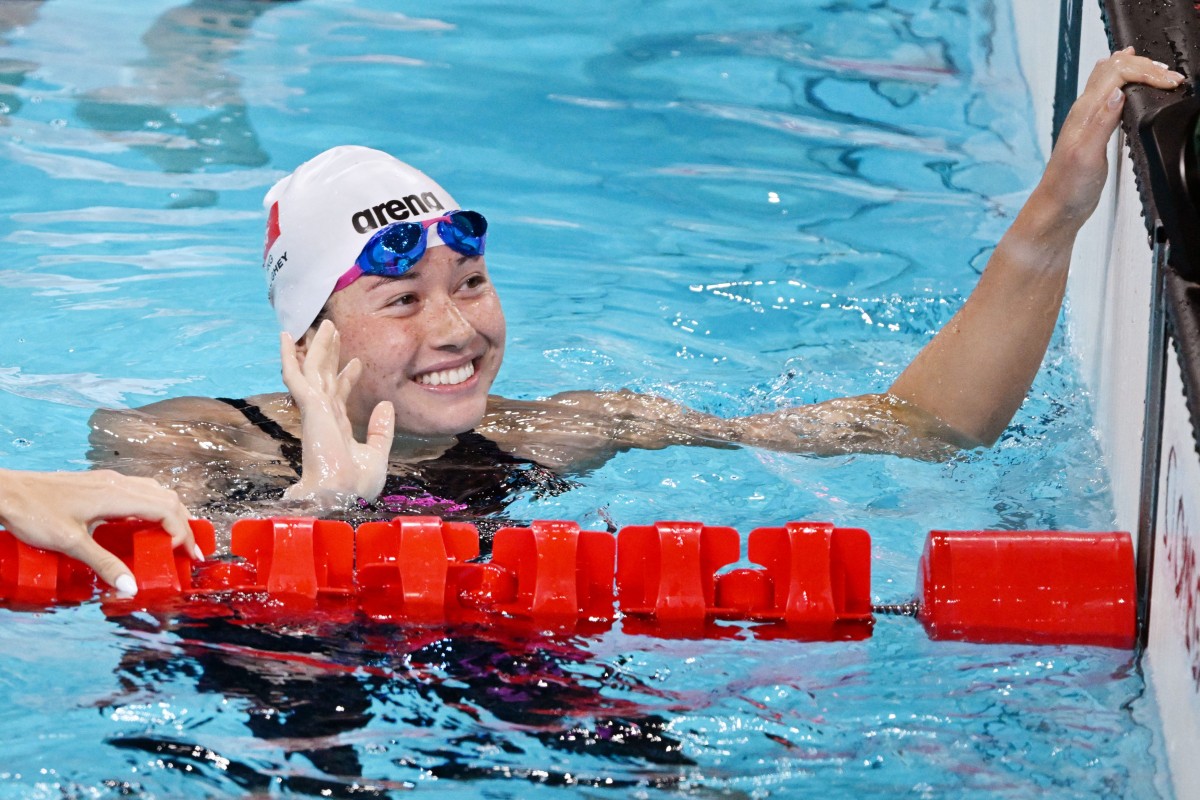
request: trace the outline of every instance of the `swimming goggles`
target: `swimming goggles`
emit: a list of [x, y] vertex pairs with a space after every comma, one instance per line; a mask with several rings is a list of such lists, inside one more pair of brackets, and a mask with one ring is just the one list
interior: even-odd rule
[[467, 256], [475, 256], [484, 254], [487, 228], [487, 221], [480, 213], [468, 210], [454, 210], [443, 216], [417, 222], [397, 222], [382, 228], [370, 237], [353, 266], [335, 283], [334, 292], [341, 291], [363, 275], [394, 277], [403, 275], [421, 259], [427, 248], [427, 231], [430, 226], [437, 224], [437, 234], [444, 243], [457, 253]]

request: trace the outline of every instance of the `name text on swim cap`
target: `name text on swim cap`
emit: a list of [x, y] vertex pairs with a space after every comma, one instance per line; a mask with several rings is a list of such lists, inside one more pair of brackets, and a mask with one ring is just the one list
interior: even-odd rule
[[272, 262], [263, 265], [268, 269], [268, 282], [273, 283], [277, 273], [287, 261], [288, 256], [286, 250]]
[[268, 271], [268, 300], [274, 306], [275, 286], [275, 279], [278, 272], [287, 261], [288, 256], [286, 251], [272, 261], [265, 261], [263, 267]]

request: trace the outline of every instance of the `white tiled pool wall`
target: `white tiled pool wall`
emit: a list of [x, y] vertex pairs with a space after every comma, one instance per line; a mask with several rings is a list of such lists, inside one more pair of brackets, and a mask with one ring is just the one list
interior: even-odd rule
[[[1068, 292], [1068, 327], [1095, 413], [1096, 423], [1112, 483], [1117, 527], [1137, 533], [1151, 294], [1152, 252], [1123, 136], [1119, 134], [1110, 146], [1110, 178], [1098, 210], [1082, 232], [1075, 248]], [[1200, 761], [1193, 756], [1200, 744], [1200, 573], [1196, 553], [1200, 546], [1200, 467], [1173, 348], [1169, 346], [1149, 642], [1144, 664], [1161, 715], [1173, 790], [1178, 798], [1200, 797]], [[1013, 0], [1021, 66], [1033, 93], [1037, 128], [1044, 153], [1049, 154], [1058, 46], [1056, 26], [1046, 24], [1046, 0]], [[1109, 52], [1098, 3], [1084, 2], [1080, 56], [1080, 89], [1094, 62]]]

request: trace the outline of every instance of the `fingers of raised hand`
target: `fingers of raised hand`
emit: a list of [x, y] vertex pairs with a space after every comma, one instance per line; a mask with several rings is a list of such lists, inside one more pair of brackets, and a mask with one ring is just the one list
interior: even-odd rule
[[315, 387], [324, 390], [329, 390], [336, 377], [340, 348], [340, 336], [335, 325], [328, 320], [321, 323], [312, 339], [302, 363], [302, 371], [307, 380]]
[[392, 403], [384, 401], [375, 406], [369, 421], [365, 446], [357, 450], [356, 459], [359, 469], [358, 494], [365, 498], [374, 499], [382, 490], [386, 480], [389, 456], [393, 439], [395, 415]]
[[283, 380], [290, 392], [296, 397], [302, 386], [303, 376], [295, 342], [289, 334], [285, 332], [280, 334], [280, 350]]
[[394, 436], [395, 412], [393, 404], [389, 401], [382, 401], [374, 408], [368, 425], [366, 445], [387, 457], [390, 452]]
[[288, 334], [281, 334], [281, 360], [283, 377], [285, 384], [302, 409], [308, 400], [336, 391], [337, 371], [340, 349], [340, 336], [335, 325], [327, 320], [322, 322], [303, 350], [294, 343]]
[[354, 358], [344, 367], [337, 377], [336, 397], [341, 403], [345, 403], [351, 391], [358, 380], [362, 373], [362, 363], [358, 358]]
[[[1084, 91], [1072, 108], [1058, 139], [1064, 150], [1073, 148], [1072, 143], [1087, 152], [1096, 151], [1106, 143], [1118, 123], [1125, 96], [1122, 87], [1129, 83], [1141, 83], [1164, 89], [1173, 89], [1179, 85], [1183, 76], [1148, 58], [1136, 55], [1131, 47], [1099, 60], [1090, 76]], [[1095, 163], [1100, 164], [1104, 160], [1096, 156]]]
[[1107, 99], [1112, 97], [1112, 91], [1128, 83], [1137, 83], [1150, 85], [1162, 89], [1174, 89], [1184, 81], [1184, 76], [1163, 63], [1136, 54], [1132, 46], [1099, 60], [1089, 79], [1087, 88], [1101, 93]]

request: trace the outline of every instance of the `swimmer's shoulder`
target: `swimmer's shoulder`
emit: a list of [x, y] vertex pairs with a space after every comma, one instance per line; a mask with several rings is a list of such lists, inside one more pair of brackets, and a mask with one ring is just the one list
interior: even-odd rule
[[94, 411], [89, 421], [89, 459], [93, 465], [104, 466], [126, 465], [121, 471], [127, 471], [129, 459], [144, 461], [159, 459], [179, 460], [193, 457], [199, 449], [226, 440], [223, 431], [227, 430], [236, 411], [211, 398], [197, 397], [177, 397], [134, 408], [100, 408]]
[[96, 410], [92, 416], [93, 421], [139, 419], [148, 421], [157, 420], [208, 422], [219, 424], [235, 424], [241, 415], [237, 409], [226, 403], [215, 398], [195, 396], [183, 396], [158, 401], [143, 406], [123, 409], [117, 408], [101, 408]]
[[169, 398], [142, 406], [128, 409], [100, 408], [93, 413], [90, 423], [93, 433], [107, 428], [156, 427], [161, 425], [182, 426], [196, 425], [211, 429], [237, 430], [252, 425], [241, 408], [249, 406], [261, 409], [267, 416], [289, 423], [295, 413], [294, 405], [287, 393], [269, 393], [249, 397], [231, 402], [219, 398], [192, 396]]

